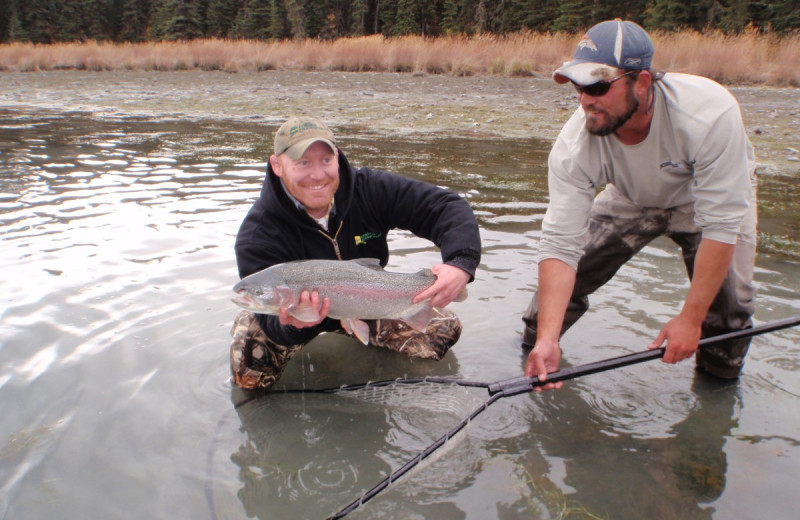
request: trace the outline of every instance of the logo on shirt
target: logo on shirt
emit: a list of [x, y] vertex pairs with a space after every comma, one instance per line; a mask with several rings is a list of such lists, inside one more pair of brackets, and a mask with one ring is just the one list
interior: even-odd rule
[[361, 235], [354, 236], [355, 245], [359, 245], [366, 244], [369, 240], [381, 237], [381, 233], [368, 232]]
[[661, 170], [666, 172], [682, 174], [691, 173], [694, 171], [694, 167], [693, 163], [688, 162], [680, 160], [678, 161], [670, 160], [666, 160], [659, 164]]

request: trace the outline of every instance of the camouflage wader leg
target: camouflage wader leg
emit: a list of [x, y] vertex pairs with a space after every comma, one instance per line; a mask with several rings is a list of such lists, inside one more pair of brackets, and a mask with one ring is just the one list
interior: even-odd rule
[[302, 344], [287, 346], [279, 345], [268, 339], [259, 324], [257, 317], [249, 311], [241, 311], [236, 317], [231, 331], [232, 339], [230, 350], [231, 370], [234, 384], [242, 388], [250, 390], [267, 388], [274, 384], [280, 377], [291, 356], [302, 348]]
[[458, 341], [462, 330], [462, 325], [459, 319], [453, 312], [443, 309], [436, 309], [439, 315], [431, 320], [424, 332], [415, 330], [399, 320], [376, 320], [368, 322], [370, 330], [370, 344], [403, 353], [411, 357], [425, 359], [441, 360], [449, 349]]
[[[592, 210], [585, 253], [579, 262], [575, 287], [564, 318], [561, 335], [588, 309], [588, 295], [611, 279], [618, 269], [655, 237], [664, 234], [677, 243], [681, 248], [690, 279], [696, 254], [701, 238], [701, 233], [694, 223], [694, 209], [691, 203], [667, 210], [637, 207], [620, 194], [611, 184], [596, 197]], [[704, 321], [702, 335], [707, 337], [751, 327], [754, 308], [753, 268], [755, 253], [756, 205], [752, 199], [750, 212], [743, 222], [729, 272]], [[705, 347], [696, 353], [696, 362], [699, 369], [717, 377], [728, 379], [737, 378], [743, 366], [751, 338], [744, 338]], [[522, 344], [534, 345], [536, 338], [536, 316], [539, 294], [535, 294], [523, 317], [526, 325]]]
[[[575, 284], [564, 318], [560, 335], [564, 334], [589, 308], [588, 296], [608, 282], [624, 264], [651, 241], [665, 232], [669, 219], [669, 212], [653, 208], [639, 208], [619, 194], [613, 185], [609, 185], [596, 197], [592, 210], [583, 255], [578, 263]], [[523, 336], [523, 346], [528, 349], [535, 344], [537, 335], [538, 303], [538, 290], [534, 295], [522, 318], [525, 324]]]
[[[751, 316], [754, 312], [754, 297], [753, 274], [755, 254], [755, 244], [739, 240], [736, 245], [730, 269], [710, 308], [702, 327], [702, 337], [705, 338], [753, 327]], [[735, 379], [739, 377], [752, 339], [748, 337], [711, 344], [697, 350], [695, 357], [698, 370], [723, 379]], [[695, 258], [701, 237], [699, 233], [685, 236], [671, 234], [670, 237], [682, 248], [685, 264], [691, 279]]]

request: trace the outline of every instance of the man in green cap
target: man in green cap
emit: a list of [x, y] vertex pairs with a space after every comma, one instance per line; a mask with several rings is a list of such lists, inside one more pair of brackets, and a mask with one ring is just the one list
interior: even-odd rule
[[[415, 302], [426, 300], [441, 312], [422, 333], [398, 320], [373, 320], [369, 322], [369, 343], [402, 352], [414, 357], [439, 360], [458, 339], [463, 326], [452, 312], [442, 309], [461, 295], [467, 283], [473, 280], [480, 258], [481, 245], [478, 225], [467, 202], [455, 193], [429, 184], [386, 172], [367, 168], [353, 168], [337, 145], [333, 132], [321, 121], [312, 117], [290, 117], [277, 131], [262, 190], [240, 227], [235, 246], [239, 274], [242, 278], [276, 264], [309, 259], [349, 260], [360, 258], [377, 258], [383, 267], [389, 259], [387, 236], [391, 229], [404, 229], [433, 242], [441, 251], [442, 263], [430, 268], [437, 279], [433, 285], [416, 296]], [[300, 321], [283, 308], [278, 316], [241, 311], [235, 320], [230, 354], [233, 383], [244, 389], [266, 388], [276, 382], [291, 356], [321, 332], [342, 331], [339, 321], [327, 318], [329, 303], [315, 292], [301, 294], [301, 302], [314, 305], [322, 319], [312, 323]]]

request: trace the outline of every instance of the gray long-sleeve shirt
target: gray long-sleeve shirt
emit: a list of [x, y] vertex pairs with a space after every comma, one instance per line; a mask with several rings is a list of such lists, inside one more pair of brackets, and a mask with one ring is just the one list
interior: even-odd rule
[[613, 184], [621, 194], [642, 207], [671, 208], [690, 203], [694, 203], [695, 221], [704, 237], [731, 244], [735, 243], [749, 206], [754, 201], [755, 163], [753, 149], [744, 128], [738, 103], [728, 90], [711, 80], [697, 76], [669, 73], [656, 83], [654, 113], [649, 133], [644, 141], [635, 145], [624, 145], [613, 135], [602, 137], [589, 134], [585, 127], [585, 113], [580, 107], [562, 129], [550, 154], [548, 178], [550, 201], [543, 223], [539, 259], [558, 258], [575, 268], [583, 252], [583, 241], [596, 189], [607, 184]]

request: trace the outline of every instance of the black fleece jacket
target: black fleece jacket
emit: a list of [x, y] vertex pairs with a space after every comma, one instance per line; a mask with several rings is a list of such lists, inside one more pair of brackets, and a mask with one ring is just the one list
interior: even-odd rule
[[[440, 249], [443, 263], [458, 267], [470, 274], [472, 280], [480, 260], [481, 246], [478, 224], [468, 203], [455, 193], [430, 184], [382, 171], [365, 168], [353, 169], [340, 149], [339, 154], [340, 185], [335, 195], [334, 208], [326, 231], [288, 197], [281, 183], [268, 163], [266, 177], [259, 197], [254, 203], [240, 227], [235, 244], [235, 250], [239, 274], [242, 278], [273, 265], [295, 260], [377, 258], [384, 267], [390, 258], [386, 235], [392, 229], [403, 229], [433, 242]], [[259, 315], [260, 324], [270, 339], [281, 345], [306, 343], [321, 332], [335, 330], [340, 327], [338, 320], [326, 319], [319, 326], [302, 329], [280, 325], [277, 316]]]

